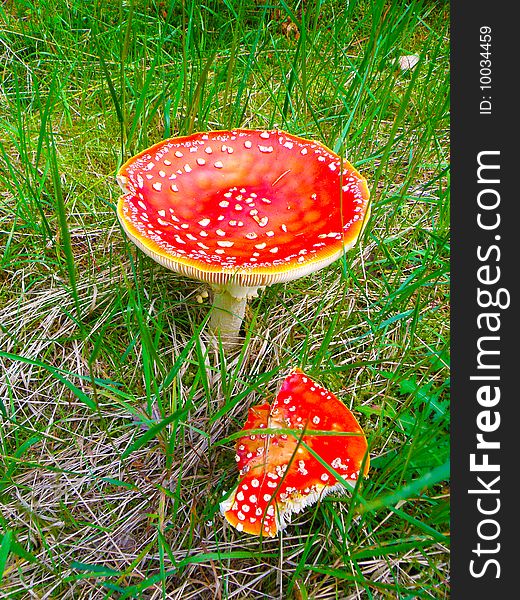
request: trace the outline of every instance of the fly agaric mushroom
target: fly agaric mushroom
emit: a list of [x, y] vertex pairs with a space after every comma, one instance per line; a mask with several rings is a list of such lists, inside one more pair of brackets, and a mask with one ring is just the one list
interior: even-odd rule
[[[236, 443], [236, 459], [240, 474], [239, 484], [219, 507], [229, 523], [241, 531], [255, 535], [273, 537], [289, 523], [292, 513], [297, 513], [332, 492], [345, 489], [333, 473], [350, 482], [356, 482], [363, 468], [363, 475], [367, 475], [369, 467], [368, 445], [362, 430], [352, 413], [331, 393], [312, 380], [299, 369], [294, 369], [284, 381], [273, 405], [265, 404], [251, 408], [241, 436]], [[272, 429], [282, 429], [281, 433], [272, 433]], [[321, 463], [312, 452], [320, 457]], [[265, 428], [267, 433], [260, 433]]]
[[124, 192], [118, 202], [118, 217], [128, 237], [143, 251], [164, 266], [181, 274], [210, 284], [214, 291], [214, 306], [210, 326], [212, 330], [231, 339], [238, 337], [247, 299], [257, 295], [258, 289], [274, 283], [290, 281], [329, 265], [355, 244], [369, 212], [369, 192], [364, 178], [347, 162], [321, 144], [277, 130], [237, 130], [217, 131], [164, 140], [127, 161], [118, 172], [117, 179]]

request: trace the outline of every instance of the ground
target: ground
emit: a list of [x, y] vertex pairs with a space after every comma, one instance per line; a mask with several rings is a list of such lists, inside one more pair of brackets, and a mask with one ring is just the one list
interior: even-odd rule
[[[10, 1], [0, 8], [1, 75], [0, 104], [0, 524], [0, 596], [10, 598], [256, 598], [444, 598], [449, 596], [449, 14], [446, 3], [322, 2], [317, 3], [173, 2], [84, 3], [62, 0], [53, 4]], [[243, 346], [227, 355], [213, 349], [206, 330], [210, 301], [200, 302], [206, 286], [166, 270], [132, 246], [120, 228], [115, 210], [119, 192], [114, 173], [129, 157], [168, 136], [232, 127], [277, 128], [320, 142], [347, 159], [368, 179], [373, 213], [357, 246], [329, 267], [299, 280], [267, 288], [247, 305]], [[295, 517], [279, 538], [261, 539], [241, 534], [227, 524], [218, 511], [220, 500], [237, 482], [233, 435], [243, 426], [249, 407], [273, 400], [285, 375], [298, 366], [332, 392], [353, 412], [367, 435], [371, 459], [369, 476], [355, 492], [333, 493]]]

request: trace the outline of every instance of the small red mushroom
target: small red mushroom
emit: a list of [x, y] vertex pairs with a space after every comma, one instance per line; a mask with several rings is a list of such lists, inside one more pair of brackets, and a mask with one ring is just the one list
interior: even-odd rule
[[[294, 369], [284, 381], [273, 405], [265, 404], [251, 408], [241, 436], [236, 443], [236, 459], [240, 474], [239, 484], [219, 507], [229, 523], [241, 531], [255, 535], [273, 537], [289, 523], [292, 513], [297, 513], [332, 492], [344, 490], [344, 485], [334, 476], [335, 472], [344, 480], [355, 482], [361, 474], [367, 475], [369, 468], [368, 444], [362, 430], [352, 413], [330, 392], [315, 382], [299, 369]], [[280, 434], [271, 432], [274, 428], [284, 430]], [[337, 435], [323, 435], [327, 432], [337, 432]], [[318, 460], [309, 448], [324, 462]]]
[[369, 194], [365, 180], [352, 165], [321, 144], [277, 130], [237, 130], [217, 131], [164, 140], [127, 161], [118, 172], [117, 179], [124, 192], [118, 202], [118, 217], [129, 238], [146, 253], [161, 264], [183, 275], [210, 283], [215, 293], [211, 328], [224, 336], [237, 337], [244, 314], [246, 299], [257, 294], [258, 289], [274, 283], [286, 282], [313, 272], [333, 262], [354, 245], [369, 214]]

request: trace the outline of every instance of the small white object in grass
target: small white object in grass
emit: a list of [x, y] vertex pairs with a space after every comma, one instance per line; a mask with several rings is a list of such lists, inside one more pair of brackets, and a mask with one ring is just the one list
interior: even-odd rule
[[407, 70], [412, 69], [416, 66], [419, 61], [420, 56], [416, 55], [405, 55], [399, 57], [398, 62], [399, 66], [403, 71]]

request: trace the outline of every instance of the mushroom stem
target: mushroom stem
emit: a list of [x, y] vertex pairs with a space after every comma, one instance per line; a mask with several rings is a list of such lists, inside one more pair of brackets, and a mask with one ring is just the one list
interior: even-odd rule
[[231, 344], [235, 345], [238, 341], [240, 329], [244, 317], [247, 297], [237, 298], [232, 295], [226, 290], [221, 291], [215, 291], [214, 296], [213, 307], [210, 322], [210, 328], [216, 337], [220, 337], [227, 347]]

